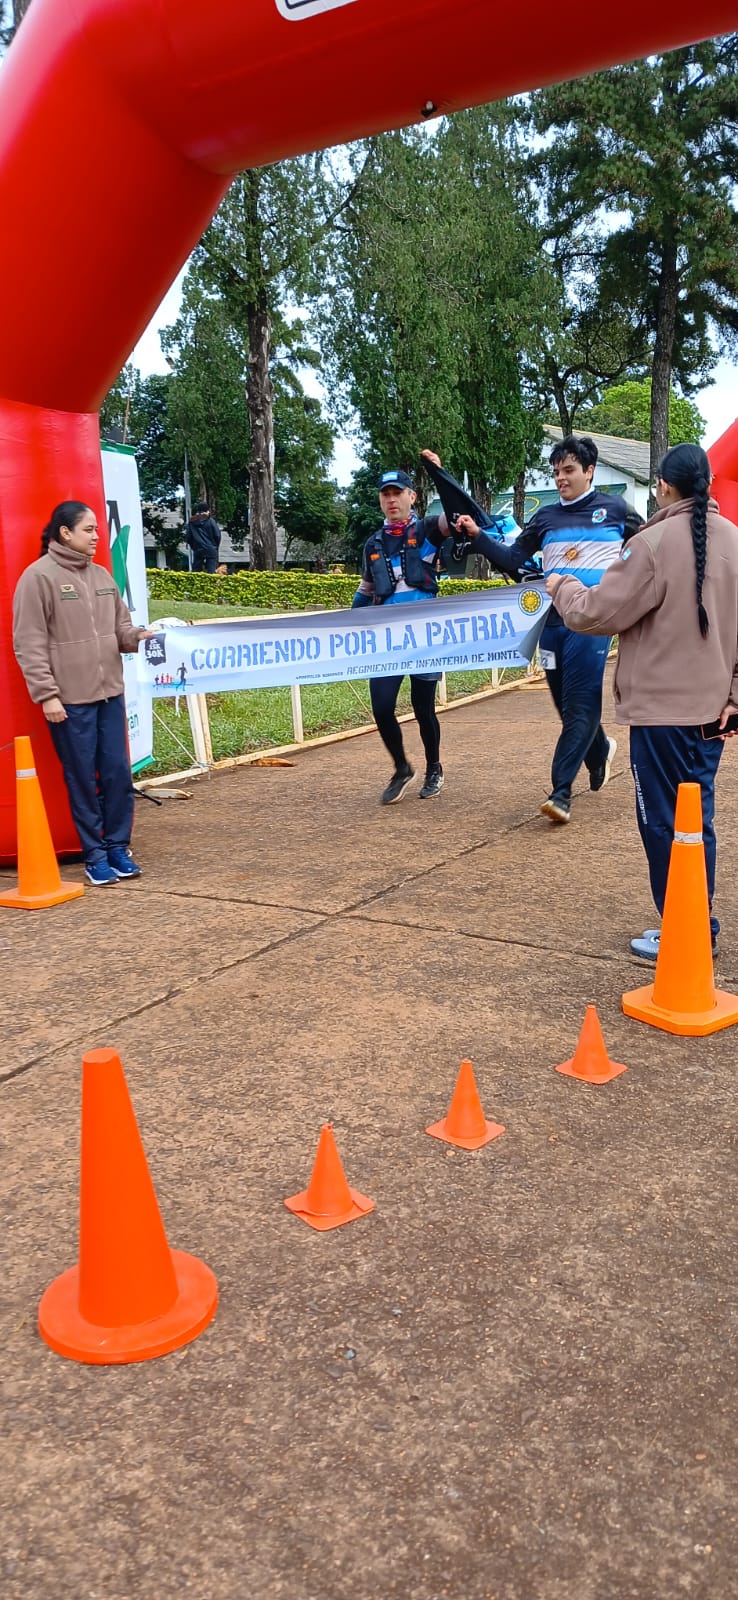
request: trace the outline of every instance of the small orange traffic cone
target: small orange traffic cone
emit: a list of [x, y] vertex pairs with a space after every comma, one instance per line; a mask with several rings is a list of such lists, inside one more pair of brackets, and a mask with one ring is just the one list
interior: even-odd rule
[[0, 895], [0, 906], [30, 909], [40, 909], [75, 899], [84, 894], [83, 885], [62, 884], [40, 786], [33, 760], [31, 741], [27, 735], [14, 738], [16, 769], [18, 889]]
[[597, 1011], [595, 1005], [589, 1005], [586, 1010], [574, 1057], [558, 1065], [555, 1070], [561, 1074], [570, 1076], [591, 1084], [604, 1084], [627, 1070], [627, 1065], [610, 1061], [605, 1044]]
[[141, 1361], [171, 1352], [195, 1338], [213, 1320], [219, 1295], [214, 1274], [199, 1259], [169, 1247], [119, 1056], [113, 1049], [99, 1049], [87, 1053], [83, 1059], [79, 1264], [53, 1281], [40, 1301], [38, 1319], [41, 1336], [56, 1353], [89, 1364], [121, 1364]]
[[338, 1227], [374, 1210], [376, 1202], [349, 1187], [337, 1148], [331, 1123], [325, 1123], [321, 1129], [313, 1171], [308, 1189], [284, 1201], [285, 1206], [316, 1230], [325, 1231]]
[[479, 1095], [471, 1061], [465, 1058], [461, 1063], [448, 1112], [445, 1118], [425, 1130], [429, 1135], [464, 1149], [477, 1150], [505, 1132], [504, 1126], [486, 1119]]
[[704, 1036], [738, 1023], [738, 996], [715, 989], [709, 903], [702, 828], [701, 785], [687, 782], [678, 787], [675, 824], [654, 983], [627, 993], [621, 998], [624, 1014], [678, 1036]]

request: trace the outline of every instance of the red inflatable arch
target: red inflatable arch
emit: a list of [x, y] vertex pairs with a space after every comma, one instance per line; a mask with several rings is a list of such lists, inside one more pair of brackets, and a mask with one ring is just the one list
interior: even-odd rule
[[[11, 649], [11, 602], [18, 575], [38, 555], [40, 530], [55, 503], [71, 496], [87, 499], [105, 525], [97, 420], [99, 405], [238, 170], [419, 120], [425, 113], [450, 111], [729, 30], [735, 26], [735, 0], [707, 0], [699, 17], [692, 0], [633, 0], [575, 15], [541, 0], [346, 0], [121, 0], [34, 0], [0, 74], [0, 211], [4, 236], [0, 347], [0, 860], [14, 859], [15, 807], [12, 753], [2, 749], [17, 732], [31, 732], [58, 851], [75, 850], [78, 843], [42, 712], [31, 706]], [[723, 508], [738, 518], [738, 423], [713, 452]]]

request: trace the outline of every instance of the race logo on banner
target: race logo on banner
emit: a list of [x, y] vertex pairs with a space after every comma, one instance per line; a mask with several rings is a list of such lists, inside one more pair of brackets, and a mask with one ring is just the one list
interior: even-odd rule
[[445, 599], [352, 610], [223, 621], [194, 626], [166, 622], [151, 622], [156, 634], [138, 654], [139, 681], [155, 698], [188, 693], [207, 693], [293, 684], [305, 685], [389, 675], [424, 674], [524, 666], [532, 659], [550, 603], [542, 581], [522, 586], [507, 586]]

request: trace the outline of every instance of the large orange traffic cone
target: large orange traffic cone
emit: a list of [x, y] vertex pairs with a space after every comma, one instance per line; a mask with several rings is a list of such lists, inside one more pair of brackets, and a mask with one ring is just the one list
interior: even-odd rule
[[709, 904], [702, 826], [701, 790], [698, 783], [685, 783], [678, 788], [674, 831], [654, 983], [622, 995], [622, 1006], [625, 1014], [676, 1035], [703, 1036], [738, 1023], [738, 997], [715, 989]]
[[79, 1264], [51, 1282], [39, 1305], [39, 1332], [56, 1353], [90, 1364], [121, 1364], [145, 1360], [173, 1351], [195, 1338], [210, 1323], [217, 1306], [217, 1283], [210, 1269], [195, 1257], [169, 1248], [120, 1059], [111, 1048], [91, 1051], [83, 1059], [80, 1224]]
[[0, 895], [0, 905], [28, 909], [41, 909], [77, 898], [85, 893], [82, 885], [62, 884], [41, 790], [34, 763], [30, 738], [25, 735], [14, 739], [16, 769], [18, 888]]
[[375, 1201], [349, 1187], [336, 1145], [332, 1124], [322, 1125], [313, 1171], [308, 1189], [284, 1201], [285, 1206], [316, 1230], [325, 1232], [375, 1210]]
[[595, 1005], [589, 1005], [586, 1010], [574, 1057], [558, 1065], [555, 1070], [564, 1075], [568, 1075], [591, 1084], [604, 1084], [627, 1070], [627, 1066], [610, 1060], [605, 1044], [597, 1011]]
[[448, 1112], [445, 1118], [425, 1129], [429, 1135], [464, 1149], [476, 1150], [505, 1132], [504, 1126], [486, 1119], [479, 1095], [471, 1061], [465, 1058], [461, 1063]]

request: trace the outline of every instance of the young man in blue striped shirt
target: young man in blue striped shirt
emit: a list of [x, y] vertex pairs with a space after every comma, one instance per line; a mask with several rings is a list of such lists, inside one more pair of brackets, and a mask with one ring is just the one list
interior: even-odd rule
[[[541, 550], [544, 574], [574, 575], [589, 587], [599, 583], [604, 573], [621, 552], [627, 507], [623, 499], [592, 488], [598, 453], [592, 438], [569, 436], [556, 445], [549, 456], [560, 503], [539, 508], [515, 542], [506, 546], [488, 537], [468, 515], [457, 518], [456, 531], [467, 534], [473, 552], [483, 554], [494, 567], [519, 579], [523, 563]], [[563, 726], [552, 757], [551, 792], [540, 811], [555, 824], [567, 824], [570, 819], [572, 786], [582, 763], [588, 768], [590, 789], [597, 792], [607, 783], [617, 742], [606, 735], [601, 724], [603, 675], [611, 640], [571, 632], [552, 605], [540, 639], [539, 658]]]

